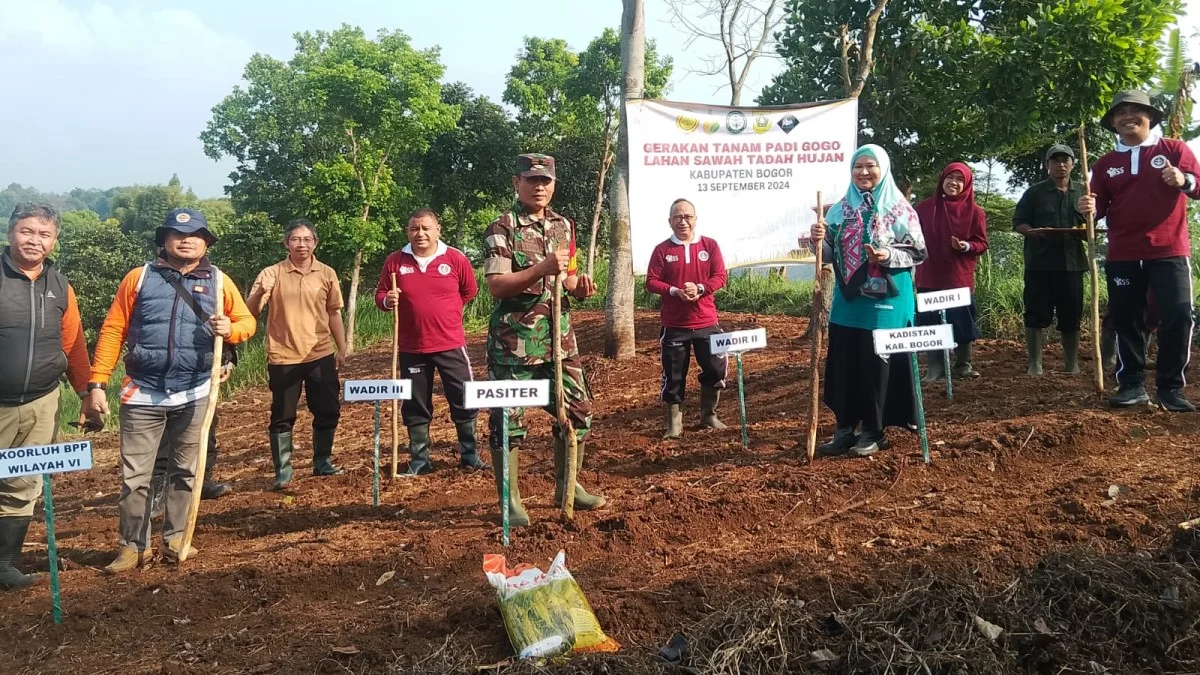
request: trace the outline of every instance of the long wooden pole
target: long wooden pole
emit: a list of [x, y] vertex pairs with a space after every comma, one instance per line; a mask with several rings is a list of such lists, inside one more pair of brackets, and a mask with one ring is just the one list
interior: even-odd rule
[[[1094, 371], [1095, 375], [1094, 380], [1096, 391], [1101, 395], [1105, 394], [1104, 369], [1101, 346], [1101, 332], [1099, 306], [1099, 282], [1094, 210], [1086, 215], [1091, 292], [1092, 336]], [[1090, 180], [1088, 159], [1085, 136], [1085, 128], [1082, 124], [1078, 130], [1078, 140], [1080, 149], [1082, 178], [1085, 192], [1090, 194]]]
[[566, 273], [561, 271], [555, 278], [554, 286], [552, 328], [553, 335], [552, 344], [555, 373], [556, 410], [560, 432], [566, 435], [567, 451], [565, 472], [566, 480], [563, 490], [562, 515], [569, 520], [573, 518], [574, 508], [574, 495], [577, 478], [576, 462], [578, 449], [576, 437], [567, 413], [564, 385], [562, 343], [562, 295]]
[[[224, 339], [214, 333], [213, 358], [210, 376], [210, 387], [204, 417], [199, 431], [197, 464], [194, 473], [193, 486], [186, 524], [177, 556], [179, 561], [185, 561], [189, 555], [199, 511], [207, 461], [208, 442], [219, 399]], [[214, 267], [214, 317], [222, 316], [224, 308], [223, 283], [223, 273]]]
[[[392, 452], [391, 471], [391, 477], [394, 481], [398, 476], [398, 466], [399, 424], [398, 401], [394, 398], [391, 403], [391, 448]], [[398, 354], [399, 322], [398, 299], [392, 309], [392, 349], [391, 378], [394, 380], [398, 379]], [[391, 276], [392, 291], [398, 289], [396, 273], [392, 271]]]
[[[815, 325], [810, 325], [809, 330], [812, 340], [810, 359], [811, 381], [811, 395], [810, 422], [808, 434], [807, 452], [809, 463], [813, 461], [815, 456], [820, 400], [820, 376], [819, 367], [823, 336], [821, 325], [824, 305], [823, 298], [824, 291], [821, 284], [821, 279], [823, 268], [823, 241], [813, 241], [815, 252], [815, 269], [812, 300], [815, 310], [812, 314]], [[818, 222], [824, 222], [824, 209], [822, 192], [818, 190], [816, 205]]]

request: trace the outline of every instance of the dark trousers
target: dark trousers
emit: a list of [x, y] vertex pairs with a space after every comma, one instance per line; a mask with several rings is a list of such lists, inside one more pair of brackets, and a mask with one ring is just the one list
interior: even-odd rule
[[1109, 297], [1109, 317], [1117, 334], [1118, 362], [1116, 376], [1121, 386], [1135, 386], [1144, 384], [1146, 343], [1148, 335], [1145, 317], [1148, 290], [1153, 296], [1159, 313], [1158, 348], [1156, 383], [1159, 390], [1180, 389], [1185, 385], [1185, 371], [1189, 360], [1193, 325], [1192, 285], [1189, 259], [1184, 256], [1141, 261], [1111, 261], [1105, 264]]
[[468, 354], [464, 346], [457, 349], [425, 354], [399, 353], [400, 377], [412, 380], [412, 398], [402, 402], [402, 417], [405, 426], [428, 424], [432, 421], [433, 407], [434, 370], [439, 374], [445, 395], [450, 407], [450, 416], [454, 423], [476, 419], [477, 410], [464, 408], [465, 383], [474, 379]]
[[917, 419], [910, 358], [910, 354], [896, 354], [884, 359], [875, 354], [872, 331], [842, 326], [833, 323], [829, 325], [829, 342], [824, 380], [824, 402], [834, 412], [839, 429], [860, 425], [863, 432], [880, 432], [888, 426], [901, 426], [911, 430], [916, 428]]
[[[219, 408], [214, 413], [208, 436], [205, 469], [205, 481], [212, 481], [212, 472], [218, 457], [218, 448], [216, 431], [219, 423]], [[171, 452], [169, 435], [164, 434], [156, 456], [153, 472], [156, 477], [167, 473], [168, 462]]]
[[690, 329], [663, 327], [660, 333], [662, 374], [661, 400], [668, 404], [680, 404], [684, 401], [690, 357], [690, 352], [694, 352], [696, 362], [700, 369], [699, 379], [701, 386], [720, 389], [725, 388], [728, 360], [725, 355], [714, 355], [711, 350], [709, 336], [723, 332], [719, 324], [700, 329]]
[[273, 433], [289, 433], [294, 426], [301, 390], [305, 394], [307, 406], [313, 417], [313, 430], [336, 430], [340, 415], [339, 381], [334, 354], [323, 358], [302, 364], [268, 365], [269, 386], [272, 396], [269, 431]]
[[1039, 270], [1030, 270], [1026, 269], [1024, 273], [1024, 324], [1026, 328], [1041, 329], [1049, 328], [1057, 315], [1057, 329], [1061, 332], [1076, 332], [1080, 330], [1084, 304], [1084, 272]]

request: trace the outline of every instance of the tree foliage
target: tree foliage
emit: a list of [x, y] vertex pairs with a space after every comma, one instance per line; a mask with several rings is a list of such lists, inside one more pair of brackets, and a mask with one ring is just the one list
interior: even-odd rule
[[120, 281], [130, 270], [149, 258], [143, 240], [139, 235], [124, 232], [116, 219], [101, 220], [95, 212], [88, 210], [76, 210], [61, 214], [58, 248], [55, 257], [56, 262], [68, 277], [75, 291], [82, 320], [89, 343], [93, 342], [107, 312]]

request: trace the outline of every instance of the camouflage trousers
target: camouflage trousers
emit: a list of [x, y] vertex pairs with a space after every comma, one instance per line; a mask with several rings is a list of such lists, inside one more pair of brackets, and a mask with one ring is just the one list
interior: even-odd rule
[[[592, 396], [586, 380], [581, 361], [576, 357], [563, 358], [563, 385], [568, 418], [579, 441], [584, 440], [590, 432], [592, 413]], [[555, 374], [553, 361], [537, 365], [515, 365], [489, 364], [489, 380], [535, 380], [544, 379], [550, 381], [550, 404], [543, 409], [554, 418], [553, 431], [556, 437], [564, 437], [557, 421]], [[508, 408], [508, 429], [510, 449], [519, 448], [527, 432], [524, 408]], [[501, 410], [492, 408], [489, 412], [489, 444], [492, 449], [502, 449]]]

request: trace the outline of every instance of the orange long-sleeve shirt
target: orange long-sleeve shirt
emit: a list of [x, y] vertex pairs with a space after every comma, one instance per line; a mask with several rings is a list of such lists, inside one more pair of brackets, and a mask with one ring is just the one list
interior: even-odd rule
[[[100, 330], [91, 371], [91, 382], [107, 383], [116, 367], [129, 327], [129, 321], [132, 316], [139, 286], [145, 266], [130, 271], [123, 279], [116, 292], [113, 302]], [[250, 312], [232, 279], [220, 271], [221, 276], [223, 313], [229, 317], [231, 322], [231, 334], [226, 343], [237, 344], [250, 338], [256, 330], [256, 320]]]

